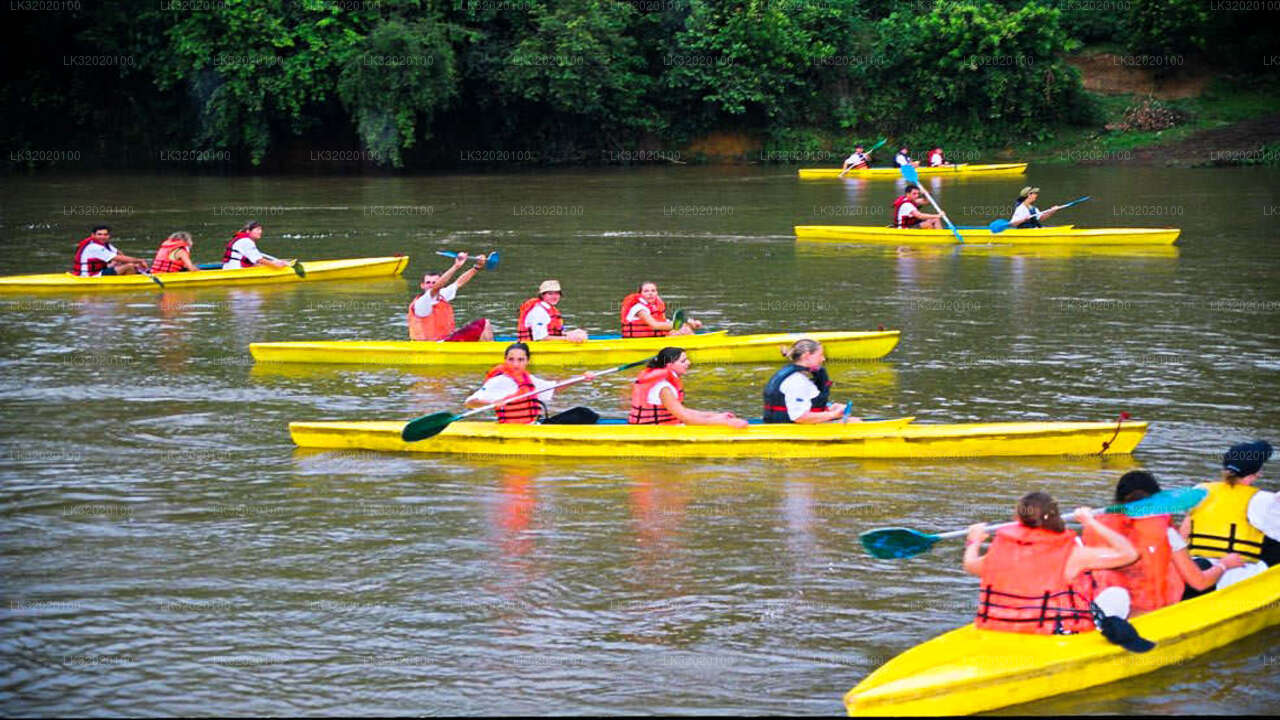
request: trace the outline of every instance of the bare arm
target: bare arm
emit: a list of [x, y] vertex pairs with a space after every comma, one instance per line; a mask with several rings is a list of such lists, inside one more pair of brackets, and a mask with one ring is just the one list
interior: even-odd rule
[[1186, 584], [1199, 591], [1205, 590], [1213, 586], [1218, 582], [1227, 569], [1243, 566], [1243, 560], [1238, 554], [1232, 553], [1222, 558], [1207, 570], [1201, 570], [1185, 548], [1174, 553], [1172, 559], [1175, 568]]
[[665, 409], [683, 423], [691, 425], [721, 425], [738, 428], [745, 428], [748, 424], [746, 420], [736, 417], [731, 413], [715, 413], [696, 410], [683, 406], [676, 394], [671, 388], [663, 387], [659, 394], [660, 399]]
[[648, 310], [641, 308], [638, 312], [638, 317], [653, 330], [670, 331], [673, 327], [673, 323], [669, 321], [659, 321], [654, 318]]
[[844, 413], [845, 405], [841, 403], [836, 403], [828, 406], [828, 410], [822, 411], [818, 411], [810, 410], [793, 422], [798, 424], [816, 424], [841, 419]]
[[199, 267], [193, 263], [189, 254], [186, 249], [181, 248], [173, 255], [176, 255], [176, 261], [180, 263], [187, 271], [198, 271]]
[[981, 545], [988, 535], [985, 524], [979, 523], [970, 526], [966, 541], [963, 563], [964, 570], [969, 573], [979, 577], [982, 573], [985, 557], [980, 555]]
[[1083, 525], [1095, 531], [1106, 545], [1106, 547], [1076, 546], [1065, 565], [1064, 574], [1067, 580], [1073, 579], [1082, 572], [1092, 570], [1116, 568], [1131, 564], [1137, 560], [1140, 555], [1127, 538], [1097, 521], [1088, 508], [1078, 508], [1075, 513], [1075, 518]]

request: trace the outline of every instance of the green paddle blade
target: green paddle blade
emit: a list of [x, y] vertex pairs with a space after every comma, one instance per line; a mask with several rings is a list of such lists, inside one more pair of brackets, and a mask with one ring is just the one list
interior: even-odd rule
[[673, 313], [672, 322], [672, 332], [680, 329], [685, 324], [685, 310], [682, 308], [677, 310]]
[[432, 437], [440, 433], [450, 424], [461, 417], [448, 412], [438, 412], [418, 418], [407, 423], [401, 433], [402, 439], [407, 442], [414, 442]]
[[1147, 498], [1126, 504], [1112, 505], [1105, 508], [1104, 513], [1121, 513], [1130, 517], [1144, 517], [1185, 512], [1197, 506], [1208, 494], [1205, 488], [1192, 487], [1161, 491]]
[[301, 278], [305, 278], [306, 274], [305, 269], [300, 261], [295, 261], [291, 266], [294, 272]]
[[940, 538], [935, 535], [923, 533], [909, 528], [892, 527], [878, 529], [865, 532], [860, 535], [860, 541], [868, 553], [879, 559], [896, 559], [912, 557], [928, 551]]

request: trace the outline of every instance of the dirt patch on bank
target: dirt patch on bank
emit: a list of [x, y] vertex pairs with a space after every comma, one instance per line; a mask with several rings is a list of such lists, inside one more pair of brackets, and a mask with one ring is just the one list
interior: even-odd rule
[[1122, 55], [1110, 53], [1090, 53], [1066, 57], [1067, 62], [1081, 71], [1083, 87], [1089, 91], [1106, 94], [1129, 94], [1150, 95], [1163, 100], [1191, 98], [1202, 94], [1214, 77], [1203, 68], [1178, 64], [1184, 61], [1183, 56], [1156, 56]]
[[1109, 155], [1105, 159], [1082, 161], [1079, 165], [1129, 165], [1190, 167], [1203, 166], [1226, 166], [1267, 162], [1266, 147], [1280, 142], [1280, 113], [1240, 122], [1226, 127], [1200, 131], [1178, 142], [1143, 147]]

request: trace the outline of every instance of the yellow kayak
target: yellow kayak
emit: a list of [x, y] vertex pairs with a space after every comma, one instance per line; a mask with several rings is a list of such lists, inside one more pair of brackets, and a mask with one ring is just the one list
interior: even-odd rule
[[931, 458], [1100, 454], [1108, 440], [1106, 454], [1129, 454], [1143, 438], [1148, 425], [1144, 422], [1124, 423], [1117, 435], [1115, 422], [1026, 422], [914, 425], [910, 417], [891, 420], [810, 425], [786, 424], [754, 424], [742, 430], [719, 426], [629, 425], [619, 421], [589, 425], [528, 425], [473, 421], [453, 422], [437, 436], [407, 444], [400, 436], [406, 421], [294, 422], [288, 426], [294, 443], [301, 448], [356, 449], [397, 452], [604, 457]]
[[[1025, 173], [1028, 163], [1018, 163], [990, 164], [953, 164], [934, 167], [921, 166], [916, 169], [918, 176], [963, 176], [986, 175], [1013, 175]], [[878, 167], [851, 170], [843, 176], [847, 178], [882, 179], [894, 179], [902, 177], [901, 171], [895, 167]], [[841, 168], [803, 168], [798, 170], [798, 177], [803, 180], [834, 179], [840, 176]]]
[[[1131, 619], [1141, 636], [1157, 643], [1148, 653], [1136, 654], [1108, 642], [1097, 632], [1066, 636], [1046, 636], [978, 630], [971, 623], [906, 651], [876, 670], [843, 697], [849, 716], [955, 715], [982, 712], [1097, 686], [1171, 666], [1193, 678], [1197, 670], [1189, 660], [1280, 622], [1280, 567], [1274, 567], [1257, 576], [1203, 596]], [[1126, 686], [1135, 694], [1143, 692], [1141, 683]], [[1224, 699], [1223, 711], [1230, 710], [1230, 700]], [[974, 586], [974, 604], [976, 608], [978, 587]], [[1270, 682], [1270, 678], [1259, 676], [1258, 682]]]
[[[996, 234], [987, 229], [959, 229], [965, 243], [980, 244], [1103, 245], [1172, 245], [1181, 233], [1179, 228], [1079, 228], [1071, 226], [1028, 229], [1010, 229]], [[907, 229], [879, 226], [847, 226], [795, 226], [794, 230], [798, 241], [889, 244], [899, 245], [914, 244], [957, 245], [955, 236], [950, 229]]]
[[[309, 260], [302, 263], [306, 277], [301, 276], [292, 268], [257, 267], [229, 270], [203, 270], [195, 272], [160, 273], [154, 276], [160, 280], [164, 288], [184, 288], [220, 285], [238, 285], [348, 279], [397, 276], [403, 272], [409, 261], [409, 256], [399, 256], [329, 260]], [[0, 292], [43, 292], [147, 290], [158, 291], [162, 288], [148, 275], [121, 275], [90, 277], [75, 276], [68, 273], [4, 276], [0, 278]]]
[[[721, 331], [673, 337], [600, 339], [578, 344], [562, 341], [543, 341], [531, 343], [532, 361], [538, 367], [576, 366], [591, 363], [604, 365], [628, 363], [656, 353], [663, 347], [676, 346], [685, 348], [694, 362], [716, 363], [772, 362], [781, 360], [780, 346], [792, 344], [801, 338], [810, 338], [823, 343], [827, 360], [865, 360], [881, 358], [893, 350], [899, 340], [900, 330], [758, 334], [733, 336]], [[454, 365], [489, 366], [495, 364], [511, 340], [487, 342], [343, 341], [309, 341], [252, 343], [249, 350], [256, 361], [275, 363], [374, 364], [385, 365]]]

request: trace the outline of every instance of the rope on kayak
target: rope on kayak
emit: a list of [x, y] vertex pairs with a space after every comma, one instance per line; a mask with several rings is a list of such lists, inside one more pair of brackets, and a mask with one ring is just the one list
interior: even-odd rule
[[1123, 421], [1130, 419], [1132, 416], [1127, 411], [1123, 411], [1118, 415], [1115, 431], [1111, 439], [1103, 442], [1099, 455], [1103, 455], [1109, 448], [1118, 436]]

